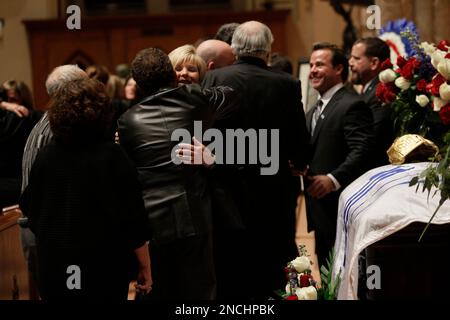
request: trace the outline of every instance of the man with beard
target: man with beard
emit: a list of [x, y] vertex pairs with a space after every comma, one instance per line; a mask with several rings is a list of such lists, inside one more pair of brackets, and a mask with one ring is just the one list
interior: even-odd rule
[[389, 47], [384, 41], [379, 38], [374, 37], [372, 38], [364, 38], [359, 40], [353, 45], [349, 62], [351, 73], [351, 80], [354, 85], [363, 85], [363, 90], [361, 96], [372, 111], [374, 120], [374, 127], [375, 141], [372, 153], [371, 167], [379, 167], [390, 163], [386, 152], [394, 140], [393, 124], [391, 118], [391, 108], [382, 105], [376, 96], [376, 92], [379, 81], [378, 75], [382, 70], [382, 63], [390, 57], [390, 51]]

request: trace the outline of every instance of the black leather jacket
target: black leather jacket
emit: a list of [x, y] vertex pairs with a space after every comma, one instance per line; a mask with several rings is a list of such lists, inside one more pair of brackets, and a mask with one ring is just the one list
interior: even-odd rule
[[147, 98], [131, 108], [118, 119], [118, 130], [121, 145], [132, 160], [136, 165], [143, 188], [143, 196], [153, 237], [152, 242], [165, 243], [178, 239], [209, 232], [211, 228], [211, 201], [206, 176], [206, 170], [203, 166], [177, 165], [172, 161], [171, 154], [175, 146], [181, 141], [171, 141], [172, 132], [176, 129], [183, 128], [188, 130], [190, 134], [194, 137], [194, 121], [202, 121], [203, 130], [207, 129], [215, 119], [222, 119], [235, 111], [237, 105], [235, 92], [230, 88], [226, 87], [212, 88], [201, 92], [199, 85], [187, 85], [180, 87], [163, 90], [154, 95]]

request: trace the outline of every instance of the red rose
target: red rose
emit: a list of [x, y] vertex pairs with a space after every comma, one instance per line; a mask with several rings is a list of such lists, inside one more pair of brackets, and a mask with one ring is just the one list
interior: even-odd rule
[[400, 75], [404, 77], [404, 78], [408, 80], [412, 80], [414, 73], [414, 63], [408, 62], [401, 68]]
[[394, 84], [384, 84], [380, 82], [378, 86], [377, 85], [376, 96], [380, 101], [387, 103], [391, 103], [395, 101], [396, 99], [396, 88]]
[[397, 94], [389, 90], [386, 90], [384, 94], [384, 101], [388, 103], [391, 103], [395, 101], [397, 96], [395, 95]]
[[417, 90], [421, 92], [426, 92], [427, 86], [427, 82], [423, 79], [419, 80], [416, 84]]
[[414, 57], [413, 56], [413, 60], [412, 63], [414, 67], [415, 70], [418, 70], [420, 67], [422, 63], [422, 62]]
[[427, 91], [434, 96], [439, 97], [440, 97], [440, 95], [439, 91], [440, 87], [446, 80], [442, 75], [438, 74], [433, 78], [432, 83], [427, 85]]
[[397, 59], [397, 66], [401, 68], [408, 62], [401, 56], [400, 55]]
[[304, 274], [300, 276], [300, 286], [301, 288], [305, 287], [309, 287], [311, 285], [310, 280], [311, 278], [312, 280], [312, 275], [308, 274]]
[[428, 92], [434, 96], [439, 97], [440, 97], [440, 95], [439, 91], [440, 87], [446, 80], [442, 75], [438, 74], [433, 78], [433, 79], [431, 84], [428, 84], [427, 87], [426, 86]]
[[384, 102], [384, 94], [386, 90], [386, 88], [384, 84], [380, 82], [377, 87], [376, 92], [376, 97], [380, 100]]
[[383, 62], [382, 61], [381, 68], [383, 70], [384, 70], [392, 68], [393, 66], [389, 58], [387, 59]]
[[440, 41], [437, 47], [439, 49], [443, 51], [447, 51], [446, 52], [448, 51], [447, 45], [448, 47], [450, 44], [448, 40], [444, 40]]
[[437, 74], [433, 79], [432, 82], [433, 86], [435, 86], [440, 87], [445, 81], [446, 83], [446, 79], [440, 74]]
[[450, 59], [450, 53], [446, 54], [445, 58], [448, 59]]
[[450, 104], [445, 105], [447, 106], [442, 107], [439, 113], [439, 115], [444, 125], [450, 125]]
[[286, 298], [286, 300], [290, 300], [293, 301], [298, 300], [298, 297], [295, 295], [290, 295], [290, 296]]
[[440, 97], [439, 86], [432, 86], [430, 93], [434, 96], [436, 97]]

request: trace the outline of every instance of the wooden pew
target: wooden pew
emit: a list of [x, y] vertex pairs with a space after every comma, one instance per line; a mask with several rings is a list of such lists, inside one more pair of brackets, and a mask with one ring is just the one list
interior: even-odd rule
[[0, 300], [29, 300], [35, 298], [36, 296], [33, 286], [30, 286], [30, 279], [28, 269], [22, 249], [20, 237], [20, 227], [17, 223], [17, 219], [21, 217], [21, 212], [17, 205], [12, 207], [4, 208], [0, 214]]

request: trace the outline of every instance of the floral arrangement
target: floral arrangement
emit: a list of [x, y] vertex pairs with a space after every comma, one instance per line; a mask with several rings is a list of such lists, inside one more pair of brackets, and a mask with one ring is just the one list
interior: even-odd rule
[[406, 19], [399, 19], [397, 20], [388, 22], [385, 26], [381, 29], [379, 37], [387, 43], [391, 49], [391, 61], [396, 61], [398, 56], [406, 57], [410, 57], [416, 54], [414, 43], [410, 43], [410, 37], [401, 34], [403, 31], [408, 30], [409, 33], [418, 37], [417, 27], [413, 22]]
[[450, 198], [450, 161], [449, 157], [450, 133], [450, 41], [444, 40], [435, 45], [425, 42], [420, 43], [416, 30], [412, 31], [408, 29], [401, 32], [401, 36], [407, 39], [413, 55], [404, 57], [400, 55], [395, 62], [388, 60], [383, 63], [383, 70], [379, 76], [380, 81], [376, 95], [384, 104], [389, 104], [393, 111], [394, 127], [397, 137], [406, 134], [418, 134], [432, 141], [440, 147], [440, 154], [431, 161], [440, 161], [439, 165], [432, 165], [419, 176], [413, 179], [409, 185], [419, 187], [419, 181], [423, 183], [423, 191], [430, 193], [433, 187], [437, 188], [441, 197], [439, 206], [432, 216], [431, 221], [444, 202]]
[[311, 271], [311, 267], [312, 263], [309, 257], [308, 258], [306, 247], [303, 245], [299, 245], [299, 256], [293, 261], [289, 262], [285, 268], [285, 272], [287, 280], [287, 284], [285, 290], [285, 294], [282, 295], [285, 300], [317, 300], [318, 295], [317, 292], [317, 282], [313, 278]]
[[[390, 105], [393, 110], [394, 125], [395, 133], [399, 136], [409, 133], [415, 133], [433, 141], [441, 147], [446, 146], [443, 138], [449, 129], [450, 121], [450, 87], [447, 83], [447, 76], [450, 81], [450, 63], [448, 67], [448, 74], [444, 75], [437, 71], [438, 67], [444, 72], [445, 64], [450, 61], [450, 54], [441, 56], [436, 50], [442, 51], [427, 43], [423, 43], [417, 47], [417, 55], [407, 59], [401, 56], [396, 59], [395, 66], [389, 59], [382, 64], [383, 71], [379, 75], [380, 83], [377, 89], [376, 95], [383, 102]], [[444, 46], [446, 42], [441, 42], [440, 47]]]
[[320, 267], [321, 281], [321, 286], [313, 278], [311, 270], [312, 262], [310, 259], [305, 246], [301, 244], [298, 249], [299, 251], [299, 256], [295, 259], [289, 262], [285, 268], [287, 283], [284, 291], [280, 289], [276, 294], [285, 300], [335, 300], [337, 297], [337, 293], [340, 283], [341, 278], [340, 273], [337, 275], [332, 275], [331, 269], [334, 262], [334, 251], [330, 252], [329, 257], [326, 261], [328, 265]]

